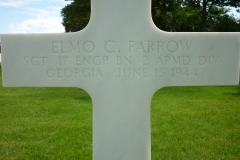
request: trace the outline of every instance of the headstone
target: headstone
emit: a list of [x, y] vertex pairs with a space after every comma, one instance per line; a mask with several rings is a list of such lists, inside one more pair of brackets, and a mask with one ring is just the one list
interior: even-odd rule
[[87, 27], [80, 32], [56, 34], [8, 34], [2, 35], [2, 53], [3, 87], [79, 87], [88, 92], [92, 99], [93, 105], [93, 160], [151, 160], [150, 122], [150, 105], [152, 96], [158, 89], [169, 86], [195, 86], [218, 85], [238, 85], [238, 79], [240, 33], [170, 33], [159, 30], [153, 23], [151, 17], [151, 0], [92, 0], [91, 18]]

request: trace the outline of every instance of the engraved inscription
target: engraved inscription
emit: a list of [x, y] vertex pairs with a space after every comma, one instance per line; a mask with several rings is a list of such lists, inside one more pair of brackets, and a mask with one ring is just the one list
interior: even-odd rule
[[77, 78], [81, 77], [88, 78], [93, 77], [91, 78], [99, 77], [103, 77], [102, 72], [100, 69], [88, 68], [81, 69], [77, 68], [73, 69], [65, 68], [67, 69], [55, 69], [51, 68], [53, 69], [48, 69], [47, 72], [47, 76], [50, 78], [70, 78], [72, 77]]
[[46, 62], [47, 57], [36, 57], [38, 56], [34, 57], [36, 56], [31, 57], [25, 56], [24, 59], [24, 65], [27, 66], [31, 65], [32, 66], [44, 66]]
[[170, 71], [172, 71], [172, 77], [176, 77], [183, 76], [187, 77], [192, 76], [196, 77], [198, 74], [197, 73], [197, 69], [191, 70], [187, 68], [188, 69], [174, 68]]
[[146, 65], [150, 64], [149, 63], [148, 61], [149, 57], [147, 56], [143, 56], [143, 63], [141, 64]]
[[117, 75], [114, 77], [120, 78], [118, 77], [123, 77], [127, 78], [132, 77], [148, 77], [148, 69], [146, 68], [119, 68], [118, 71]]
[[68, 57], [59, 57], [59, 65], [66, 65], [66, 64]]
[[79, 57], [75, 57], [75, 64], [78, 65], [108, 65], [108, 57], [106, 56], [77, 56]]
[[155, 77], [161, 77], [165, 76], [165, 73], [164, 68], [156, 68], [155, 71]]
[[112, 40], [106, 42], [104, 47], [105, 49], [105, 51], [109, 52], [107, 53], [111, 53], [115, 52], [115, 48], [114, 47], [115, 41], [110, 41]]
[[132, 60], [131, 62], [132, 58], [131, 56], [127, 56], [121, 57], [122, 56], [117, 56], [116, 59], [116, 64], [119, 65], [123, 65], [132, 64]]
[[153, 52], [162, 53], [174, 53], [178, 51], [182, 51], [189, 52], [191, 47], [192, 41], [177, 41], [171, 40], [167, 42], [161, 41], [138, 41], [140, 42], [132, 41], [128, 41], [128, 51], [131, 53], [149, 53]]
[[52, 41], [51, 44], [52, 50], [51, 48], [52, 53], [90, 53], [94, 51], [95, 47], [93, 42], [91, 41], [80, 42], [80, 41], [75, 42], [69, 41]]
[[191, 60], [192, 59], [188, 56], [159, 56], [157, 60], [156, 65], [186, 65], [190, 64]]
[[219, 59], [219, 56], [200, 56], [198, 57], [199, 61], [199, 65], [216, 65]]
[[[164, 41], [161, 40], [155, 41], [150, 40], [146, 41], [140, 41], [130, 40], [125, 43], [121, 43], [127, 48], [118, 48], [119, 46], [115, 40], [108, 40], [102, 43], [102, 48], [98, 49], [103, 51], [104, 54], [100, 53], [94, 52], [96, 46], [93, 41], [51, 41], [51, 64], [52, 63], [58, 65], [52, 68], [46, 68], [46, 76], [49, 78], [102, 78], [109, 68], [113, 73], [115, 78], [144, 78], [148, 77], [157, 78], [168, 77], [175, 78], [182, 77], [186, 78], [193, 77], [197, 77], [200, 73], [198, 67], [206, 66], [210, 67], [219, 64], [220, 56], [209, 56], [199, 55], [195, 57], [193, 55], [194, 51], [191, 50], [191, 46], [193, 45], [193, 41], [174, 40]], [[23, 59], [23, 65], [26, 66], [44, 67], [46, 63], [50, 63], [47, 56], [25, 56]], [[197, 67], [194, 68], [187, 67], [193, 64]], [[138, 55], [134, 53], [142, 53], [142, 55]], [[125, 53], [120, 52], [124, 49]], [[52, 62], [53, 58], [56, 62]]]

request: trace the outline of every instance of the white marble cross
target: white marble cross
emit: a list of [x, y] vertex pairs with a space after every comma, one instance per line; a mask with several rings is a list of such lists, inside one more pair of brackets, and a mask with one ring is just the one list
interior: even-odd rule
[[92, 0], [91, 15], [90, 21], [86, 28], [79, 32], [73, 33], [51, 34], [10, 34], [2, 35], [2, 53], [3, 87], [79, 87], [88, 92], [92, 99], [93, 105], [93, 160], [151, 160], [150, 122], [150, 105], [153, 94], [161, 88], [169, 86], [195, 86], [218, 85], [238, 85], [238, 75], [240, 43], [240, 33], [170, 33], [159, 30], [152, 22], [151, 13], [151, 0]]

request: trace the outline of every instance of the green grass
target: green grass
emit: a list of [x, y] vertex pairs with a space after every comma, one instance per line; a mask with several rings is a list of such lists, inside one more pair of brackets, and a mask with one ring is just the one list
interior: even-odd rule
[[152, 160], [165, 159], [194, 159], [201, 160], [213, 159], [220, 160], [225, 159], [227, 160], [240, 159], [240, 86], [233, 87], [183, 87], [165, 88], [157, 92], [152, 99], [151, 118], [152, 126]]
[[[0, 84], [0, 159], [69, 159], [92, 160], [92, 108], [91, 99], [87, 93], [80, 89], [72, 88], [3, 88]], [[152, 100], [151, 112], [152, 148], [152, 160], [157, 160], [161, 159], [166, 160], [172, 159], [177, 160], [181, 159], [194, 160], [192, 159], [201, 160], [219, 159], [234, 160], [240, 159], [240, 86], [235, 86], [231, 87], [175, 87], [162, 89], [155, 94]]]

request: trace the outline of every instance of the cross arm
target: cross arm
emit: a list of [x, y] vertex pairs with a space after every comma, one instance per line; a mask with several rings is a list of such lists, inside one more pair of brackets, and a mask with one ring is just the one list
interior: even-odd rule
[[101, 57], [93, 59], [89, 56], [93, 53], [97, 46], [94, 42], [93, 39], [86, 36], [85, 32], [77, 32], [79, 33], [47, 34], [9, 34], [1, 35], [2, 41], [2, 62], [3, 86], [8, 87], [75, 87], [81, 85], [82, 89], [88, 83], [90, 78], [101, 76], [97, 69], [93, 69], [94, 62], [96, 64], [103, 63], [103, 58]]
[[151, 63], [155, 65], [156, 71], [156, 82], [160, 87], [169, 86], [196, 86], [219, 85], [237, 85], [239, 82], [239, 75], [240, 33], [168, 33], [160, 31], [156, 31], [158, 34], [153, 35], [151, 39], [158, 45], [155, 50], [153, 58]]

